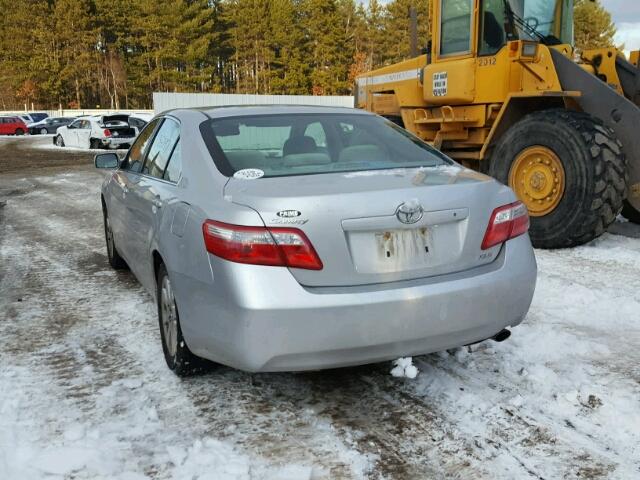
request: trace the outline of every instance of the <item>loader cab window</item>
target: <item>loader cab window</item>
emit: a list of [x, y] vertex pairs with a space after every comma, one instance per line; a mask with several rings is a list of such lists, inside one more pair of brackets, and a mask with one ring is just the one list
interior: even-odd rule
[[473, 4], [473, 0], [441, 0], [441, 5], [440, 44], [439, 55], [444, 56], [469, 53], [471, 50], [471, 37]]
[[479, 55], [491, 55], [496, 53], [506, 42], [514, 40], [525, 40], [538, 42], [550, 45], [562, 43], [573, 44], [573, 0], [483, 0], [480, 19]]
[[480, 20], [479, 55], [495, 55], [506, 43], [506, 38], [504, 29], [505, 21], [505, 13], [504, 0], [484, 0], [482, 3], [482, 12]]

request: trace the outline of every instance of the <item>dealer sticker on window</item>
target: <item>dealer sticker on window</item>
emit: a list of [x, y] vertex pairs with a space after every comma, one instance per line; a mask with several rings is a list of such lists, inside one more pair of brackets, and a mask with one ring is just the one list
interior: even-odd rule
[[239, 170], [234, 173], [234, 178], [246, 180], [251, 180], [260, 178], [264, 176], [264, 171], [260, 169], [255, 169], [251, 168], [249, 169], [245, 169]]
[[439, 97], [446, 96], [448, 89], [448, 74], [445, 70], [445, 72], [437, 72], [433, 74], [433, 97]]

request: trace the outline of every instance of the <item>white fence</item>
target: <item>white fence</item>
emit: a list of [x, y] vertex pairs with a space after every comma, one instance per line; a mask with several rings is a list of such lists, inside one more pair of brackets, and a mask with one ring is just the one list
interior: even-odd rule
[[210, 94], [188, 93], [165, 93], [153, 92], [153, 99], [154, 113], [159, 113], [176, 108], [240, 105], [269, 105], [273, 104], [288, 105], [307, 105], [347, 107], [354, 108], [354, 96], [316, 96], [294, 95], [261, 95], [239, 94]]
[[[36, 109], [32, 111], [46, 113], [52, 117], [74, 117], [86, 115], [105, 115], [113, 113], [143, 113], [156, 114], [170, 109], [179, 108], [219, 106], [240, 105], [269, 105], [273, 104], [286, 105], [314, 105], [321, 106], [354, 107], [354, 96], [322, 96], [300, 95], [261, 95], [239, 94], [211, 94], [189, 93], [164, 93], [154, 92], [153, 97], [153, 110], [137, 109], [70, 109], [44, 110]], [[28, 113], [24, 111], [13, 110], [15, 111], [0, 111], [0, 115], [12, 115]]]
[[[153, 114], [153, 110], [139, 109], [121, 109], [117, 110], [107, 109], [70, 109], [48, 110], [42, 110], [36, 109], [32, 112], [41, 112], [46, 113], [51, 117], [75, 117], [87, 115], [106, 115], [114, 113], [127, 113], [131, 114], [136, 113], [142, 113]], [[28, 113], [31, 111], [19, 111], [0, 111], [0, 116], [5, 115], [16, 115]]]

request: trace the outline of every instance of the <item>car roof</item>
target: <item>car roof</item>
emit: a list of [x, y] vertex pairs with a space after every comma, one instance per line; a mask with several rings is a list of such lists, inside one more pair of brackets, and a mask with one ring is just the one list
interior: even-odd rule
[[176, 117], [180, 117], [182, 113], [198, 111], [210, 118], [221, 118], [243, 116], [268, 115], [277, 114], [346, 114], [374, 115], [366, 111], [349, 107], [337, 107], [306, 105], [292, 105], [275, 104], [271, 105], [233, 105], [225, 106], [184, 108], [174, 109], [162, 113], [165, 115], [171, 115]]

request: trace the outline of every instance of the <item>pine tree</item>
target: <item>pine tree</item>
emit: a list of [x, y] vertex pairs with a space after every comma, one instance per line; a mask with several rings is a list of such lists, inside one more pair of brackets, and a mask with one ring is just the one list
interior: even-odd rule
[[58, 59], [59, 67], [58, 78], [65, 84], [68, 101], [71, 101], [76, 108], [82, 108], [93, 83], [92, 73], [94, 65], [92, 56], [95, 49], [97, 37], [92, 21], [91, 9], [88, 0], [57, 0], [52, 11], [52, 17], [56, 43], [59, 53]]
[[425, 47], [429, 39], [430, 32], [429, 25], [429, 15], [430, 9], [429, 0], [393, 0], [386, 5], [387, 13], [384, 18], [383, 28], [384, 36], [381, 46], [381, 63], [386, 65], [398, 62], [410, 58], [410, 25], [409, 8], [412, 7], [416, 8], [418, 29], [418, 48], [421, 49]]
[[290, 0], [273, 0], [270, 4], [269, 20], [271, 33], [269, 37], [269, 47], [271, 51], [269, 68], [270, 82], [269, 92], [273, 94], [308, 94], [310, 90], [310, 84], [308, 74], [308, 66], [306, 62], [306, 40], [303, 31], [300, 27], [301, 16], [298, 7], [299, 2]]
[[616, 33], [616, 29], [609, 12], [601, 5], [600, 0], [576, 0], [574, 8], [574, 19], [575, 47], [579, 50], [594, 48], [610, 47], [614, 46], [614, 37]]
[[353, 58], [353, 46], [349, 44], [345, 20], [340, 14], [341, 2], [334, 0], [306, 0], [301, 2], [303, 14], [302, 23], [308, 42], [308, 60], [311, 71], [310, 76], [312, 87], [312, 93], [318, 95], [336, 95], [343, 94], [352, 90], [349, 81], [349, 67]]

